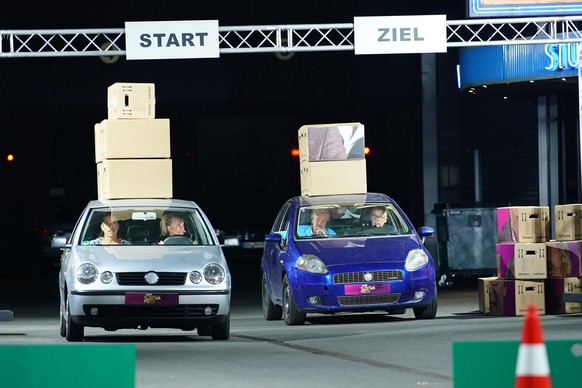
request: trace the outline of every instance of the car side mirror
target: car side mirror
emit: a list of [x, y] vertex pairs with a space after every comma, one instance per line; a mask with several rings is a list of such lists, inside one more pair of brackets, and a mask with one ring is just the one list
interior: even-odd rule
[[427, 226], [423, 226], [421, 228], [420, 226], [418, 233], [422, 239], [423, 244], [426, 238], [434, 236], [435, 232], [434, 228]]
[[270, 233], [272, 234], [267, 234], [265, 237], [265, 242], [266, 244], [269, 243], [281, 244], [282, 238], [282, 236], [278, 233]]
[[221, 245], [225, 246], [226, 247], [238, 247], [240, 244], [238, 237], [234, 236], [225, 236]]
[[51, 248], [65, 248], [67, 244], [67, 240], [69, 236], [65, 235], [66, 236], [56, 236], [52, 238], [51, 243]]

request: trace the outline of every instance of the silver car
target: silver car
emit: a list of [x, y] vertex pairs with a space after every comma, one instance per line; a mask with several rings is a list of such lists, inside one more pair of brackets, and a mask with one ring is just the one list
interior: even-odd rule
[[[109, 331], [122, 329], [175, 328], [183, 330], [197, 330], [198, 335], [209, 336], [216, 340], [227, 340], [230, 335], [231, 276], [219, 242], [209, 221], [203, 212], [194, 202], [174, 199], [122, 199], [124, 200], [91, 201], [82, 212], [70, 237], [63, 247], [59, 277], [60, 299], [60, 334], [69, 341], [83, 341], [85, 327], [101, 327]], [[168, 219], [173, 220], [180, 232], [169, 236], [164, 224]]]

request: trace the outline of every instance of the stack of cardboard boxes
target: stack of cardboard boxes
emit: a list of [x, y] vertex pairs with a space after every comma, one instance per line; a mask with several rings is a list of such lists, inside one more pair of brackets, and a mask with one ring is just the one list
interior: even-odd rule
[[170, 150], [170, 126], [169, 119], [155, 119], [155, 85], [148, 83], [115, 83], [108, 88], [108, 118], [95, 125], [95, 157], [97, 168], [98, 200], [129, 198], [172, 198], [172, 166]]
[[[497, 209], [498, 241], [496, 245], [497, 261], [497, 277], [479, 278], [479, 306], [482, 313], [494, 315], [524, 315], [529, 304], [537, 306], [539, 314], [551, 314], [580, 312], [580, 304], [563, 302], [563, 293], [580, 287], [580, 241], [570, 241], [566, 242], [550, 240], [550, 226], [549, 207], [544, 206], [531, 207], [505, 207]], [[573, 205], [560, 205], [555, 208], [554, 215], [556, 234], [575, 238], [576, 221], [568, 219], [569, 228], [560, 225], [559, 213], [563, 211], [563, 206], [575, 206]], [[561, 258], [568, 271], [555, 269], [560, 266], [554, 263]], [[558, 231], [568, 229], [568, 235]], [[578, 222], [582, 228], [582, 220], [578, 219]], [[582, 235], [578, 235], [578, 240], [582, 239]]]
[[300, 167], [301, 195], [306, 196], [341, 194], [355, 194], [367, 192], [366, 164], [364, 149], [364, 126], [360, 123], [342, 123], [338, 124], [305, 125], [300, 128], [298, 133], [300, 157]]
[[547, 242], [548, 272], [548, 278], [546, 286], [546, 301], [549, 313], [557, 314], [582, 312], [582, 305], [578, 303], [563, 302], [563, 293], [568, 292], [581, 292], [581, 256], [580, 258], [582, 239], [582, 204], [555, 205], [554, 212], [554, 221], [556, 240]]

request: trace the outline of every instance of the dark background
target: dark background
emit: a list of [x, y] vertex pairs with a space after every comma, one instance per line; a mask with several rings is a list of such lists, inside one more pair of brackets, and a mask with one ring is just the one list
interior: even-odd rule
[[[425, 222], [422, 176], [422, 66], [419, 54], [357, 56], [351, 51], [296, 53], [285, 61], [272, 54], [224, 54], [217, 59], [128, 61], [123, 57], [108, 65], [98, 57], [0, 58], [0, 209], [6, 220], [0, 223], [0, 242], [14, 245], [14, 252], [37, 241], [37, 230], [49, 218], [47, 209], [58, 209], [61, 220], [75, 221], [84, 205], [97, 196], [93, 125], [107, 118], [107, 87], [116, 82], [144, 82], [156, 84], [156, 118], [170, 118], [174, 198], [195, 200], [206, 212], [215, 227], [233, 233], [250, 230], [266, 233], [283, 201], [300, 193], [299, 161], [289, 153], [298, 146], [297, 131], [304, 124], [362, 122], [366, 129], [368, 191], [386, 192], [400, 204], [417, 227]], [[537, 82], [535, 91], [530, 84], [489, 86], [486, 93], [470, 94], [457, 88], [456, 69], [459, 50], [453, 49], [436, 55], [438, 152], [438, 201], [466, 205], [539, 205], [537, 130], [538, 97], [558, 92], [551, 82]], [[123, 28], [126, 21], [203, 20], [217, 18], [221, 26], [348, 23], [356, 16], [382, 16], [445, 13], [448, 21], [466, 18], [465, 0], [398, 2], [387, 1], [301, 1], [282, 1], [110, 2], [72, 6], [43, 2], [3, 2], [0, 11], [0, 30]], [[577, 83], [559, 90], [560, 110], [558, 120], [565, 123], [559, 139], [566, 149], [560, 164], [560, 199], [563, 204], [579, 202], [576, 162], [577, 104]], [[474, 152], [479, 149], [482, 159], [483, 204], [474, 203]], [[449, 169], [455, 179], [443, 180], [443, 171]], [[4, 159], [9, 152], [16, 156], [11, 164]], [[9, 255], [9, 260], [18, 260], [21, 255]], [[510, 99], [500, 98], [510, 92]]]

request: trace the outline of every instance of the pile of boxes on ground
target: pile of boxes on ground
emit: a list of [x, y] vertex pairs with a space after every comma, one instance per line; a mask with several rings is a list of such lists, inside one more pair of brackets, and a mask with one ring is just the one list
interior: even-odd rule
[[[497, 263], [497, 277], [478, 278], [479, 306], [482, 313], [493, 315], [525, 315], [527, 305], [536, 305], [540, 314], [582, 313], [582, 304], [563, 301], [564, 292], [580, 292], [581, 288], [582, 204], [555, 205], [552, 218], [548, 206], [530, 207], [503, 207], [497, 209], [498, 241], [496, 245]], [[550, 222], [554, 223], [556, 239], [550, 240]]]
[[341, 123], [333, 124], [303, 125], [298, 131], [300, 166], [301, 196], [309, 196], [343, 194], [358, 194], [367, 192], [366, 165], [364, 139], [364, 126], [360, 123]]
[[150, 83], [116, 83], [108, 87], [108, 118], [95, 125], [95, 158], [97, 166], [97, 187], [99, 200], [127, 198], [172, 198], [172, 164], [170, 150], [170, 119], [155, 119], [155, 85]]

